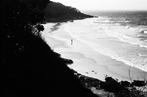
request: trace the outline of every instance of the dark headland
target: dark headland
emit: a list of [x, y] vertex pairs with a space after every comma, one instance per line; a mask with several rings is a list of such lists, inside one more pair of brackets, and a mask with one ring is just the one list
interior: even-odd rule
[[[2, 29], [1, 36], [1, 52], [0, 57], [2, 76], [1, 81], [2, 79], [3, 91], [3, 96], [12, 97], [28, 97], [33, 96], [48, 97], [72, 97], [70, 96], [77, 97], [96, 97], [88, 90], [82, 87], [78, 79], [74, 75], [71, 70], [68, 69], [67, 64], [73, 62], [69, 60], [65, 60], [61, 59], [59, 54], [54, 53], [46, 43], [38, 36], [36, 36], [32, 33], [33, 25], [38, 25], [34, 26], [39, 30], [36, 31], [41, 31], [44, 29], [43, 26], [39, 25], [41, 23], [52, 21], [50, 18], [57, 17], [57, 22], [61, 21], [65, 18], [69, 18], [70, 20], [83, 18], [90, 17], [78, 12], [75, 15], [72, 19], [71, 14], [63, 15], [69, 11], [76, 10], [68, 7], [67, 8], [66, 12], [64, 12], [65, 6], [58, 3], [51, 2], [48, 0], [3, 0], [1, 6], [2, 4], [2, 11], [1, 16], [2, 14], [1, 24], [2, 22], [1, 31]], [[61, 10], [59, 15], [53, 7], [58, 7], [60, 10], [60, 5], [62, 10]], [[53, 9], [50, 10], [50, 4]], [[61, 17], [64, 18], [61, 20]]]
[[[127, 82], [119, 83], [115, 80], [111, 78], [106, 78], [106, 82], [102, 82], [96, 79], [91, 78], [78, 74], [77, 76], [73, 75], [77, 72], [70, 70], [66, 65], [73, 62], [70, 60], [61, 59], [59, 54], [53, 52], [49, 46], [41, 39], [39, 35], [39, 31], [43, 31], [44, 27], [40, 24], [48, 22], [62, 22], [71, 21], [77, 19], [81, 19], [93, 17], [82, 13], [76, 9], [71, 7], [62, 5], [63, 4], [53, 2], [49, 0], [2, 0], [2, 14], [1, 24], [2, 22], [0, 38], [1, 36], [1, 49], [0, 60], [1, 64], [2, 78], [1, 77], [2, 82], [3, 96], [10, 97], [29, 97], [33, 96], [48, 97], [78, 97], [98, 97], [89, 90], [90, 87], [95, 87], [99, 89], [102, 88], [106, 91], [112, 92], [117, 95], [119, 95], [114, 97], [122, 97], [126, 93], [130, 95], [124, 97], [144, 97], [142, 96], [131, 96], [132, 94], [123, 86], [131, 84]], [[34, 35], [32, 32], [34, 28], [38, 34]], [[107, 94], [99, 97], [107, 97], [106, 95], [110, 93], [105, 93]], [[113, 97], [115, 96], [110, 95]], [[139, 93], [141, 92], [136, 92]]]
[[68, 6], [66, 6], [62, 4], [57, 2], [53, 2], [51, 1], [47, 6], [44, 11], [45, 13], [45, 18], [46, 22], [63, 22], [75, 20], [80, 19], [81, 19], [89, 18], [94, 17], [80, 12], [78, 9]]

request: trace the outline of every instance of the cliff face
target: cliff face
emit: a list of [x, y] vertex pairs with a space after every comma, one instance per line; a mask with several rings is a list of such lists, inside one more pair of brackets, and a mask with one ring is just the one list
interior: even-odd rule
[[[3, 72], [2, 81], [4, 86], [3, 89], [3, 96], [13, 97], [18, 96], [18, 97], [23, 96], [50, 96], [51, 94], [55, 95], [52, 97], [60, 96], [67, 97], [65, 96], [70, 97], [71, 95], [77, 97], [90, 97], [95, 96], [88, 90], [82, 87], [78, 79], [74, 76], [72, 71], [68, 69], [67, 64], [73, 62], [69, 60], [64, 60], [60, 58], [58, 54], [54, 53], [47, 44], [42, 41], [39, 36], [35, 36], [32, 32], [33, 25], [36, 25], [37, 23], [41, 23], [46, 20], [43, 18], [45, 17], [43, 11], [49, 2], [48, 0], [4, 0], [2, 5], [3, 9], [2, 14], [2, 31], [0, 37], [1, 35], [1, 49], [0, 60], [2, 67]], [[39, 30], [43, 30], [43, 28], [40, 24], [40, 26], [36, 26]]]

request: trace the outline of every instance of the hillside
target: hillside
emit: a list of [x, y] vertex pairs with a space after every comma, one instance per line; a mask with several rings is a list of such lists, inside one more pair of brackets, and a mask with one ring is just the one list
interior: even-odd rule
[[80, 19], [89, 18], [93, 16], [87, 15], [85, 14], [80, 12], [80, 11], [75, 8], [69, 7], [71, 6], [66, 6], [62, 4], [57, 2], [53, 2], [51, 1], [45, 9], [44, 14], [45, 12], [45, 18], [47, 22], [62, 22], [71, 20]]
[[1, 44], [0, 60], [2, 72], [2, 85], [3, 83], [2, 90], [2, 97], [29, 97], [33, 96], [47, 97], [53, 95], [53, 97], [57, 97], [61, 96], [66, 97], [70, 97], [71, 95], [75, 97], [96, 97], [95, 95], [90, 92], [90, 90], [88, 90], [81, 86], [80, 82], [79, 81], [74, 75], [72, 71], [66, 66], [67, 63], [71, 63], [71, 61], [69, 60], [65, 60], [61, 59], [59, 54], [54, 53], [46, 43], [40, 38], [39, 34], [35, 36], [32, 32], [33, 29], [36, 29], [37, 33], [44, 30], [43, 26], [39, 25], [45, 21], [44, 10], [47, 5], [50, 2], [47, 0], [3, 0], [2, 7], [2, 14], [1, 23], [2, 23], [0, 36]]

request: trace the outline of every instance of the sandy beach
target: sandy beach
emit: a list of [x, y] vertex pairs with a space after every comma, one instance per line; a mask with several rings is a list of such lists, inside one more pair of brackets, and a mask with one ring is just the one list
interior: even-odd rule
[[[53, 23], [44, 24], [45, 29], [41, 34], [42, 37], [45, 42], [51, 47], [53, 51], [58, 53], [62, 55], [60, 57], [73, 60], [73, 64], [67, 66], [72, 69], [83, 75], [96, 78], [101, 80], [104, 81], [105, 77], [105, 76], [109, 76], [119, 80], [120, 81], [130, 81], [130, 82], [134, 80], [143, 80], [147, 81], [147, 49], [142, 47], [121, 41], [115, 37], [108, 35], [109, 31], [108, 33], [106, 29], [107, 25], [94, 25], [92, 21], [96, 20], [95, 19], [94, 17], [92, 20], [88, 19], [82, 20], [77, 20], [73, 22], [70, 22], [64, 23], [59, 26], [57, 30], [51, 32], [51, 28], [57, 24]], [[122, 27], [118, 28], [120, 32], [120, 29], [125, 29]], [[110, 32], [112, 28], [113, 27], [110, 28]], [[141, 63], [145, 65], [140, 65]]]

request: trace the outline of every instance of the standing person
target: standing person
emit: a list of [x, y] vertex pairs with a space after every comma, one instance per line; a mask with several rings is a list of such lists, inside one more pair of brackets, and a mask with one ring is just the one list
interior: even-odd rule
[[73, 39], [71, 39], [71, 46], [73, 43]]

